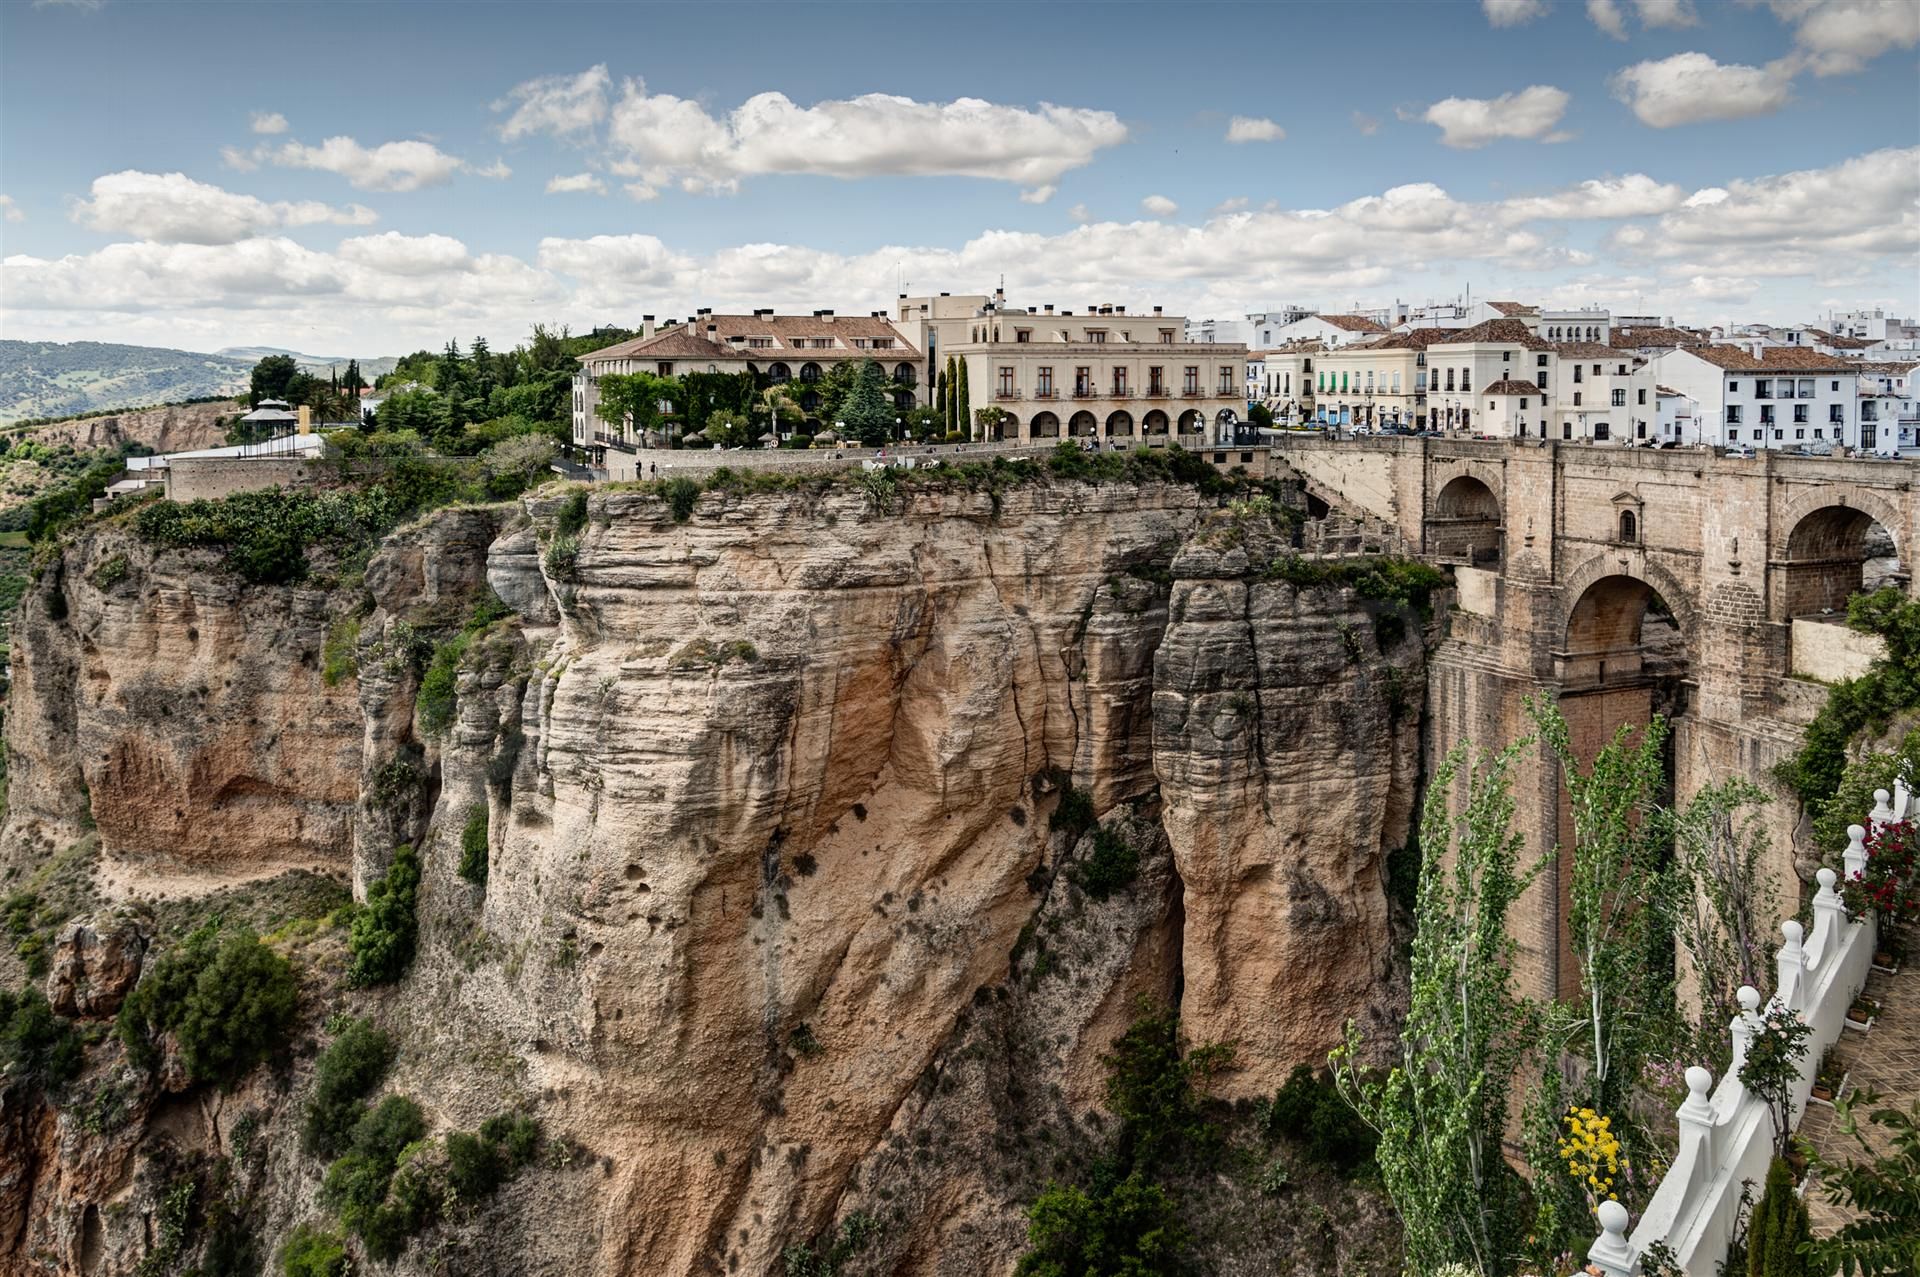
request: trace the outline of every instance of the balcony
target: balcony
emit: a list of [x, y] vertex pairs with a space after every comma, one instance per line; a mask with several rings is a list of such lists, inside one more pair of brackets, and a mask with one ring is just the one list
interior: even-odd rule
[[1039, 400], [1048, 400], [1050, 401], [1058, 399], [1058, 393], [1054, 388], [1047, 388], [1036, 390], [1033, 397]]
[[1014, 401], [1022, 398], [1021, 391], [1010, 389], [996, 389], [993, 398], [998, 401]]
[[596, 431], [594, 435], [594, 440], [597, 445], [628, 453], [637, 453], [637, 445], [625, 439], [602, 432]]
[[1072, 397], [1076, 399], [1090, 399], [1096, 397], [1094, 392], [1090, 387], [1082, 386], [1076, 386], [1072, 392]]
[[1207, 397], [1205, 393], [1197, 387], [1188, 387], [1182, 391], [1181, 397], [1191, 399], [1203, 398]]
[[1170, 393], [1167, 387], [1163, 385], [1155, 384], [1149, 386], [1144, 393], [1145, 398], [1168, 398]]
[[1132, 397], [1133, 392], [1128, 388], [1124, 386], [1114, 386], [1107, 397], [1111, 398], [1120, 399]]

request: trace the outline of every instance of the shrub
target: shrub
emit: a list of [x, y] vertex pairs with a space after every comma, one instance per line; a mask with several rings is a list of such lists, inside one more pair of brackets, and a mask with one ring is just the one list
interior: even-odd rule
[[149, 1065], [155, 1061], [154, 1037], [170, 1030], [177, 1038], [189, 1078], [231, 1084], [284, 1044], [296, 1014], [298, 991], [292, 965], [243, 925], [222, 933], [218, 921], [202, 926], [150, 968], [123, 1005], [116, 1026], [132, 1060]]
[[1747, 1272], [1750, 1277], [1806, 1277], [1810, 1272], [1807, 1255], [1800, 1248], [1812, 1242], [1808, 1208], [1796, 1193], [1793, 1174], [1785, 1162], [1777, 1158], [1770, 1165], [1762, 1195], [1753, 1212], [1747, 1232]]
[[403, 1151], [426, 1135], [425, 1117], [417, 1103], [404, 1096], [390, 1095], [360, 1117], [355, 1125], [349, 1150], [329, 1166], [320, 1192], [323, 1204], [337, 1212], [348, 1229], [361, 1233], [386, 1197], [388, 1186]]
[[578, 579], [578, 564], [581, 546], [578, 537], [574, 535], [561, 535], [556, 537], [546, 550], [543, 561], [547, 575], [556, 581], [573, 582]]
[[142, 508], [134, 518], [134, 529], [144, 540], [174, 547], [225, 548], [227, 567], [254, 584], [282, 584], [303, 580], [308, 572], [307, 548], [325, 545], [340, 553], [371, 544], [413, 509], [408, 496], [399, 496], [385, 483], [354, 491], [330, 491], [269, 489], [235, 494], [219, 500], [198, 500], [184, 503], [156, 502]]
[[1897, 587], [1887, 587], [1873, 593], [1854, 595], [1847, 606], [1847, 624], [1855, 630], [1882, 636], [1887, 653], [1873, 662], [1866, 675], [1834, 684], [1822, 709], [1805, 730], [1801, 749], [1776, 769], [1776, 778], [1794, 790], [1805, 805], [1816, 807], [1837, 793], [1846, 771], [1847, 744], [1864, 729], [1881, 727], [1897, 712], [1920, 706], [1920, 601], [1909, 601]]
[[477, 803], [470, 806], [461, 836], [461, 856], [458, 867], [459, 876], [483, 887], [487, 883], [489, 863], [488, 810], [485, 803]]
[[16, 993], [0, 990], [0, 1079], [30, 1087], [58, 1088], [78, 1076], [84, 1064], [84, 1043], [70, 1021], [56, 1015], [39, 991], [29, 988]]
[[449, 1183], [462, 1200], [472, 1201], [491, 1193], [511, 1172], [503, 1148], [479, 1135], [455, 1131], [446, 1137]]
[[414, 848], [404, 844], [395, 849], [393, 861], [384, 877], [368, 886], [366, 906], [355, 914], [350, 929], [348, 983], [355, 987], [394, 982], [403, 974], [414, 954], [416, 938], [415, 901], [420, 874]]
[[662, 485], [661, 492], [671, 511], [676, 523], [684, 523], [689, 520], [703, 488], [697, 481], [683, 477], [667, 479]]
[[344, 678], [357, 675], [357, 649], [361, 626], [360, 617], [341, 617], [331, 626], [322, 650], [322, 684], [329, 687], [336, 686]]
[[563, 504], [555, 520], [555, 534], [562, 537], [576, 536], [586, 527], [588, 514], [588, 493], [583, 487], [574, 490]]
[[1297, 1142], [1305, 1156], [1348, 1177], [1372, 1161], [1378, 1136], [1340, 1096], [1330, 1077], [1303, 1064], [1297, 1066], [1264, 1111], [1268, 1134], [1285, 1136]]
[[1105, 900], [1114, 892], [1128, 886], [1136, 879], [1139, 869], [1139, 854], [1130, 841], [1109, 827], [1097, 827], [1094, 832], [1092, 852], [1087, 859], [1077, 866], [1073, 876], [1075, 882], [1090, 896], [1097, 900]]
[[1016, 1277], [1079, 1277], [1083, 1274], [1123, 1273], [1140, 1277], [1187, 1273], [1185, 1257], [1189, 1238], [1171, 1195], [1137, 1171], [1109, 1187], [1096, 1185], [1092, 1192], [1051, 1183], [1029, 1209], [1029, 1250], [1016, 1267]]
[[351, 1269], [342, 1238], [335, 1232], [317, 1229], [303, 1223], [292, 1231], [282, 1249], [280, 1260], [283, 1277], [349, 1277]]
[[511, 611], [489, 588], [476, 601], [459, 631], [434, 646], [416, 696], [416, 706], [422, 730], [430, 735], [439, 735], [451, 725], [455, 713], [458, 669], [473, 641], [499, 620], [511, 615]]
[[341, 1153], [349, 1142], [364, 1110], [363, 1100], [377, 1086], [395, 1056], [395, 1047], [389, 1035], [365, 1018], [350, 1018], [318, 1059], [314, 1091], [307, 1106], [302, 1146], [307, 1153], [332, 1158]]
[[117, 554], [104, 561], [95, 568], [91, 577], [92, 582], [98, 589], [105, 591], [125, 580], [130, 574], [130, 565], [126, 554]]
[[530, 1164], [539, 1151], [540, 1143], [539, 1125], [535, 1119], [523, 1114], [498, 1114], [483, 1123], [480, 1132], [482, 1138], [498, 1145], [503, 1149], [510, 1167], [516, 1169]]
[[1049, 820], [1049, 829], [1064, 832], [1069, 846], [1094, 823], [1095, 819], [1091, 796], [1074, 788], [1070, 781], [1061, 776], [1060, 781], [1062, 788], [1060, 800]]

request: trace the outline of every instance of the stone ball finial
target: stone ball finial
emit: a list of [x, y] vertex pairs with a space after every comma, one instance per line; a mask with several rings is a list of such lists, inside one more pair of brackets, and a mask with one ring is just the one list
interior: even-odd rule
[[1755, 988], [1749, 985], [1743, 985], [1738, 990], [1736, 996], [1739, 1004], [1744, 1012], [1751, 1013], [1756, 1012], [1761, 1002], [1761, 995]]
[[1799, 947], [1802, 943], [1804, 935], [1804, 928], [1798, 921], [1790, 919], [1783, 922], [1781, 928], [1783, 934], [1789, 947]]
[[1617, 1201], [1610, 1200], [1599, 1203], [1597, 1210], [1597, 1216], [1604, 1233], [1610, 1236], [1623, 1236], [1629, 1222], [1629, 1213], [1626, 1207]]
[[1830, 892], [1834, 889], [1837, 881], [1837, 873], [1830, 868], [1822, 867], [1816, 872], [1816, 878], [1822, 890]]
[[1866, 836], [1865, 827], [1857, 824], [1847, 826], [1847, 833], [1850, 841], [1856, 844], [1863, 842]]
[[1704, 1100], [1711, 1087], [1713, 1079], [1711, 1072], [1703, 1066], [1696, 1065], [1686, 1069], [1685, 1080], [1693, 1096]]
[[1882, 807], [1887, 806], [1891, 798], [1891, 792], [1883, 788], [1872, 791], [1877, 806]]

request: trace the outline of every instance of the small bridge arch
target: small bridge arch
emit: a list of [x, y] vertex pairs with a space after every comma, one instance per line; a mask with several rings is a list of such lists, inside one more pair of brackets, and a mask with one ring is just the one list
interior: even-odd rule
[[1899, 542], [1905, 527], [1900, 510], [1879, 490], [1851, 485], [1828, 485], [1798, 494], [1785, 505], [1775, 526], [1768, 567], [1775, 620], [1844, 612], [1850, 596], [1889, 582], [1911, 593], [1913, 548]]
[[1439, 561], [1468, 566], [1497, 568], [1502, 560], [1503, 529], [1500, 502], [1493, 489], [1481, 478], [1470, 473], [1455, 475], [1438, 490], [1427, 513], [1428, 552]]

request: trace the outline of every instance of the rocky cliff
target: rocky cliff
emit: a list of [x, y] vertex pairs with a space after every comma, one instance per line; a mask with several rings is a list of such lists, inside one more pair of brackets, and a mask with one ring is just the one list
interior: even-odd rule
[[[114, 522], [75, 542], [31, 594], [16, 638], [6, 862], [24, 870], [97, 828], [96, 897], [201, 895], [299, 868], [369, 881], [402, 840], [422, 845], [421, 950], [407, 979], [369, 1004], [406, 1039], [392, 1086], [419, 1096], [439, 1123], [470, 1125], [505, 1102], [529, 1105], [576, 1154], [527, 1200], [567, 1200], [565, 1227], [498, 1205], [459, 1272], [779, 1272], [783, 1250], [859, 1213], [880, 1228], [851, 1271], [953, 1273], [1009, 1270], [1025, 1235], [1021, 1212], [1048, 1173], [1030, 1137], [1089, 1142], [1104, 1051], [1145, 997], [1179, 1004], [1191, 1039], [1239, 1044], [1226, 1096], [1269, 1094], [1293, 1063], [1321, 1058], [1348, 1016], [1378, 1026], [1397, 1003], [1383, 861], [1401, 842], [1418, 785], [1419, 620], [1343, 589], [1274, 573], [1291, 522], [1174, 484], [1035, 483], [994, 490], [821, 486], [779, 491], [708, 490], [683, 518], [652, 490], [596, 492], [577, 533], [555, 527], [579, 507], [552, 488], [514, 507], [445, 511], [390, 538], [361, 573], [330, 568], [304, 588], [244, 587], [203, 552], [154, 554]], [[82, 1180], [49, 1168], [20, 1199], [12, 1253], [34, 1270], [124, 1274], [136, 1224], [97, 1213], [144, 1174], [132, 1153]], [[42, 1168], [71, 1166], [88, 1140], [78, 1115], [43, 1108], [10, 1136]], [[291, 1159], [261, 1166], [268, 1239], [313, 1213], [313, 1178]], [[421, 671], [456, 631], [462, 651], [450, 713], [421, 703]], [[1140, 868], [1111, 892], [1083, 890], [1080, 865], [1122, 843]], [[268, 1131], [298, 1104], [306, 1073], [297, 1062], [259, 1102]], [[485, 828], [485, 887], [458, 874], [463, 830]], [[336, 954], [308, 991], [308, 1023], [339, 1000]], [[219, 1125], [174, 1123], [169, 1139], [203, 1150]], [[473, 614], [484, 582], [513, 615]]]

